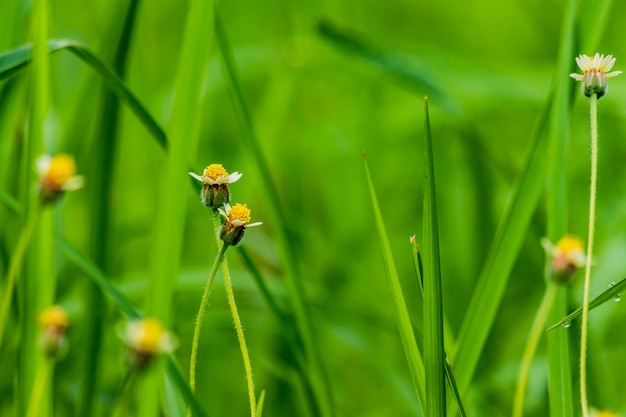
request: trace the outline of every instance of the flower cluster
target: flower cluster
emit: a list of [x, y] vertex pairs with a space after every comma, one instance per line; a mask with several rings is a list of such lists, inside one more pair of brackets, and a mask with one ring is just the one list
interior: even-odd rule
[[599, 98], [606, 94], [607, 88], [606, 80], [621, 74], [621, 71], [617, 71], [609, 72], [613, 66], [616, 59], [611, 55], [601, 55], [597, 53], [591, 58], [586, 55], [581, 55], [576, 58], [576, 62], [583, 74], [573, 73], [569, 76], [582, 83], [582, 89], [585, 96], [590, 97], [594, 94]]
[[239, 180], [243, 174], [236, 172], [229, 174], [221, 164], [211, 164], [204, 169], [202, 176], [189, 171], [189, 173], [192, 177], [203, 183], [201, 198], [204, 205], [218, 212], [224, 219], [224, 223], [220, 229], [219, 236], [226, 245], [234, 246], [238, 244], [243, 237], [246, 228], [261, 225], [261, 222], [250, 223], [251, 218], [250, 211], [246, 205], [237, 203], [233, 206], [229, 205], [230, 199], [230, 192], [228, 188], [228, 184], [233, 183]]

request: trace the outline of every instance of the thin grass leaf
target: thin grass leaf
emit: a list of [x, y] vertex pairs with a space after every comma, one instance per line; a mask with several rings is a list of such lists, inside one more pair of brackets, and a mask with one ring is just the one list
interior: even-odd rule
[[[125, 103], [147, 129], [163, 149], [167, 149], [167, 138], [165, 132], [150, 114], [147, 109], [121, 80], [88, 46], [76, 41], [64, 39], [48, 41], [49, 53], [54, 53], [65, 49], [76, 56], [98, 73], [107, 86], [116, 94], [121, 101]], [[0, 55], [0, 80], [7, 78], [15, 74], [30, 64], [32, 45], [24, 45], [6, 52]]]
[[446, 413], [445, 366], [445, 353], [443, 323], [443, 308], [439, 245], [438, 218], [436, 196], [435, 174], [433, 148], [428, 107], [428, 99], [425, 97], [425, 122], [424, 137], [425, 153], [424, 184], [424, 207], [423, 230], [426, 253], [424, 265], [423, 285], [424, 299], [424, 351], [427, 407], [425, 411], [428, 416], [438, 417], [444, 417]]
[[[446, 379], [451, 390], [458, 409], [461, 416], [465, 417], [466, 415], [458, 389], [454, 375], [451, 363], [449, 362], [447, 353], [444, 350], [445, 360], [445, 371]], [[413, 235], [410, 239], [411, 250], [414, 266], [420, 292], [420, 295], [423, 299], [423, 265], [421, 257], [421, 252]], [[449, 329], [450, 327], [444, 314], [444, 339], [448, 344], [452, 338], [452, 334]]]
[[0, 203], [1, 203], [13, 213], [16, 214], [20, 214], [21, 212], [21, 208], [19, 203], [12, 197], [6, 193], [1, 191], [0, 192]]
[[[621, 299], [620, 295], [626, 287], [626, 277], [590, 301], [589, 306], [590, 311], [611, 300], [615, 301]], [[575, 319], [582, 314], [582, 307], [580, 307], [548, 328], [546, 331], [552, 330]]]
[[[385, 228], [383, 218], [381, 213], [365, 155], [363, 155], [366, 177], [377, 229], [381, 245], [381, 249], [386, 270], [386, 274], [390, 288], [393, 305], [402, 343], [416, 393], [421, 406], [425, 407], [427, 403], [426, 392], [425, 372], [423, 360], [416, 342], [412, 326], [391, 249]], [[443, 359], [439, 364], [440, 370], [443, 363]]]
[[[570, 121], [569, 117], [572, 100], [572, 89], [570, 80], [564, 75], [572, 72], [574, 50], [576, 22], [576, 0], [570, 0], [565, 10], [561, 34], [561, 39], [555, 81], [555, 95], [550, 118], [550, 169], [548, 174], [547, 197], [547, 237], [555, 242], [567, 233], [569, 212], [568, 195], [568, 182], [566, 178], [566, 164]], [[569, 332], [556, 332], [547, 336], [549, 367], [548, 377], [550, 416], [573, 417], [573, 390], [571, 373]], [[547, 319], [562, 316], [567, 310], [568, 287], [562, 286], [555, 290], [548, 290], [552, 299], [552, 307]], [[545, 272], [546, 281], [551, 281], [551, 259], [546, 259]]]
[[[296, 262], [297, 257], [289, 238], [286, 217], [281, 207], [278, 194], [267, 162], [260, 147], [260, 142], [253, 124], [238, 78], [236, 65], [223, 23], [217, 10], [215, 16], [215, 34], [220, 54], [226, 84], [230, 92], [236, 115], [239, 120], [243, 133], [242, 137], [246, 151], [250, 152], [258, 174], [264, 195], [270, 207], [269, 213], [272, 223], [276, 225], [277, 244], [280, 256], [286, 267], [286, 280], [289, 297], [296, 319], [296, 330], [304, 348], [304, 355], [295, 354], [297, 358], [302, 358], [308, 362], [299, 364], [307, 377], [306, 384], [311, 388], [315, 395], [311, 404], [312, 414], [331, 417], [335, 414], [331, 388], [314, 331], [311, 316], [305, 301], [305, 293]], [[292, 328], [285, 329], [291, 332]], [[312, 391], [307, 388], [307, 392]]]

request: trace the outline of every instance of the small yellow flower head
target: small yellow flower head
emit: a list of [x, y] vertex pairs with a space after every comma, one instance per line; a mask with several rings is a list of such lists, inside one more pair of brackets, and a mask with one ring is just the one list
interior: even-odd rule
[[614, 64], [616, 59], [611, 55], [601, 55], [597, 53], [591, 58], [586, 55], [581, 55], [576, 57], [576, 61], [583, 74], [573, 73], [569, 76], [578, 81], [582, 81], [582, 89], [585, 96], [590, 97], [595, 93], [599, 98], [606, 94], [607, 88], [606, 80], [621, 74], [621, 71], [614, 71], [609, 73]]
[[188, 173], [195, 179], [202, 182], [203, 186], [201, 194], [201, 198], [204, 205], [215, 210], [222, 206], [230, 201], [230, 196], [228, 184], [236, 182], [241, 178], [242, 174], [238, 172], [234, 172], [230, 175], [221, 164], [212, 164], [204, 169], [202, 175], [198, 175], [192, 172]]
[[39, 322], [42, 327], [42, 332], [39, 339], [39, 346], [46, 355], [51, 358], [56, 358], [61, 356], [66, 350], [66, 333], [69, 326], [69, 319], [67, 314], [62, 307], [55, 305], [43, 311], [39, 316]]
[[65, 154], [60, 154], [53, 157], [46, 155], [39, 157], [36, 164], [40, 179], [40, 197], [43, 203], [52, 203], [66, 191], [70, 191], [82, 188], [84, 181], [83, 177], [75, 175], [75, 163], [73, 157]]
[[134, 366], [140, 368], [144, 368], [151, 363], [156, 356], [162, 353], [166, 353], [172, 351], [175, 343], [173, 337], [165, 329], [159, 320], [154, 318], [146, 318], [138, 320], [132, 321], [127, 324], [124, 335], [124, 340], [129, 349], [129, 362]]
[[566, 235], [557, 242], [556, 246], [546, 239], [543, 240], [542, 243], [547, 252], [552, 256], [552, 263], [551, 267], [552, 273], [552, 279], [559, 283], [569, 283], [573, 275], [577, 269], [585, 266], [587, 258], [585, 254], [582, 240], [574, 236]]
[[224, 205], [224, 209], [219, 208], [219, 213], [226, 219], [220, 231], [220, 238], [228, 245], [235, 246], [240, 242], [244, 234], [245, 228], [258, 226], [262, 224], [261, 222], [249, 223], [251, 218], [250, 211], [245, 204], [243, 205], [238, 203], [231, 207], [228, 203]]

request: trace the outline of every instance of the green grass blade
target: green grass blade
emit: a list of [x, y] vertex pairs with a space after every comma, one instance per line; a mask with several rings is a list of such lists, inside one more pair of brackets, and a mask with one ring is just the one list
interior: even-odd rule
[[[102, 79], [109, 88], [117, 95], [119, 99], [127, 105], [161, 146], [165, 149], [167, 148], [167, 138], [165, 132], [150, 114], [147, 109], [114, 72], [87, 46], [79, 42], [71, 40], [50, 40], [48, 44], [50, 54], [63, 50], [66, 50], [75, 55], [92, 68]], [[32, 49], [31, 45], [25, 45], [6, 52], [0, 55], [0, 81], [16, 73], [27, 66], [30, 62]]]
[[[369, 191], [377, 229], [380, 241], [383, 258], [387, 274], [386, 274], [390, 288], [396, 318], [403, 346], [416, 393], [422, 407], [427, 405], [426, 392], [425, 372], [423, 360], [416, 342], [410, 319], [390, 246], [369, 169], [364, 154], [363, 156], [367, 182]], [[439, 368], [442, 369], [443, 359], [439, 364]]]
[[515, 183], [509, 203], [500, 223], [462, 325], [457, 342], [456, 349], [452, 356], [455, 371], [460, 392], [464, 396], [469, 387], [502, 299], [510, 273], [527, 232], [528, 226], [539, 200], [545, 179], [548, 153], [547, 123], [550, 105], [542, 113], [522, 174]]
[[[566, 174], [566, 164], [570, 121], [569, 117], [572, 100], [571, 89], [571, 80], [565, 75], [572, 72], [576, 23], [576, 0], [570, 0], [566, 8], [561, 31], [561, 43], [555, 77], [555, 95], [550, 122], [551, 161], [548, 179], [547, 200], [547, 236], [551, 241], [556, 242], [567, 233], [569, 210]], [[571, 373], [569, 332], [555, 332], [547, 335], [549, 368], [548, 378], [550, 415], [554, 417], [573, 417], [573, 390]], [[561, 316], [566, 313], [568, 286], [561, 286], [554, 291], [548, 290], [553, 294], [552, 307], [547, 319]], [[547, 257], [544, 269], [547, 285], [556, 285], [551, 282], [551, 259]]]
[[446, 93], [439, 80], [428, 70], [426, 65], [406, 55], [381, 51], [364, 42], [356, 36], [347, 33], [338, 29], [328, 22], [321, 22], [318, 26], [318, 32], [322, 37], [339, 50], [347, 54], [352, 55], [380, 70], [395, 80], [420, 94], [426, 93], [437, 100], [442, 107], [456, 114], [460, 111], [460, 105], [456, 99]]
[[425, 131], [424, 135], [425, 155], [424, 208], [423, 229], [426, 252], [424, 259], [423, 291], [424, 295], [424, 348], [426, 391], [426, 415], [444, 417], [446, 413], [445, 368], [445, 353], [443, 329], [443, 310], [439, 247], [438, 217], [437, 210], [434, 161], [432, 139], [428, 108], [428, 99], [425, 98]]
[[[119, 102], [118, 98], [111, 89], [106, 89], [101, 100], [102, 115], [99, 121], [92, 158], [93, 162], [88, 173], [91, 194], [89, 211], [91, 215], [91, 241], [90, 256], [106, 275], [109, 270], [110, 261], [109, 256], [110, 245], [109, 240], [111, 225], [111, 214], [115, 211], [111, 203], [114, 199], [112, 195], [112, 180], [116, 164], [115, 156], [118, 148]], [[85, 344], [83, 362], [83, 378], [81, 390], [82, 394], [78, 410], [78, 415], [93, 415], [94, 401], [97, 397], [99, 368], [101, 361], [101, 348], [105, 323], [106, 304], [102, 293], [96, 285], [90, 285], [85, 288], [86, 308], [85, 314], [87, 331], [84, 338]], [[117, 46], [113, 63], [113, 69], [122, 79], [126, 71], [126, 64], [130, 42], [139, 0], [132, 0], [128, 6], [121, 35]]]
[[[624, 278], [614, 285], [613, 285], [602, 293], [590, 301], [589, 306], [590, 311], [611, 300], [616, 301], [621, 299], [621, 294], [626, 287], [626, 278]], [[570, 322], [582, 314], [582, 307], [580, 307], [548, 328], [546, 331], [552, 330], [566, 323], [572, 323]]]
[[[327, 417], [335, 415], [331, 388], [314, 331], [311, 316], [305, 301], [305, 293], [296, 262], [297, 257], [289, 238], [286, 217], [281, 207], [277, 190], [271, 175], [269, 167], [261, 149], [259, 139], [253, 125], [251, 116], [245, 101], [238, 78], [236, 65], [223, 23], [216, 11], [215, 24], [215, 34], [220, 53], [221, 61], [225, 76], [225, 82], [230, 92], [236, 115], [239, 120], [243, 132], [244, 148], [249, 152], [256, 167], [263, 193], [270, 207], [271, 222], [276, 225], [277, 244], [281, 260], [285, 263], [287, 288], [290, 300], [296, 320], [296, 329], [304, 347], [304, 355], [306, 363], [300, 364], [308, 378], [307, 384], [311, 386], [315, 394], [316, 404], [311, 404], [312, 412]], [[303, 355], [295, 355], [300, 359]]]
[[62, 236], [57, 236], [56, 240], [56, 244], [67, 257], [86, 274], [86, 275], [100, 290], [104, 294], [130, 319], [136, 319], [140, 318], [144, 315], [128, 301], [110, 282], [98, 266], [84, 257], [68, 242]]

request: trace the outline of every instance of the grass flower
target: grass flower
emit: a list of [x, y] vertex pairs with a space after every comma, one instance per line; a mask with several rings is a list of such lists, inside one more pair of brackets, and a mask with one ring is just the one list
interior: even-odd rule
[[173, 336], [167, 331], [159, 320], [154, 318], [147, 318], [129, 322], [126, 327], [123, 338], [129, 349], [129, 360], [132, 365], [139, 368], [143, 368], [150, 364], [154, 358], [160, 354], [170, 352], [174, 349], [175, 343]]
[[40, 336], [39, 343], [41, 349], [47, 356], [53, 358], [61, 356], [66, 350], [67, 343], [66, 338], [66, 332], [70, 325], [68, 316], [64, 309], [57, 304], [43, 311], [39, 316], [39, 322], [42, 327], [42, 332]]
[[219, 213], [225, 218], [225, 222], [222, 227], [220, 233], [221, 239], [228, 245], [234, 246], [238, 244], [243, 237], [244, 232], [246, 228], [258, 226], [262, 224], [261, 222], [249, 223], [251, 218], [250, 211], [245, 204], [243, 205], [238, 203], [231, 207], [228, 203], [224, 205], [224, 209], [219, 208]]
[[65, 192], [78, 189], [83, 186], [84, 180], [82, 176], [76, 176], [75, 162], [72, 156], [64, 154], [60, 154], [53, 157], [47, 155], [43, 155], [37, 159], [36, 165], [40, 178], [40, 197], [44, 203], [49, 203], [53, 202]]
[[582, 240], [577, 237], [570, 235], [566, 235], [558, 241], [555, 245], [547, 239], [542, 239], [542, 244], [546, 250], [552, 257], [552, 262], [551, 266], [552, 274], [552, 278], [558, 283], [569, 283], [576, 270], [585, 266], [587, 260]]
[[573, 73], [569, 76], [582, 83], [582, 88], [585, 96], [590, 97], [595, 93], [599, 99], [607, 92], [607, 87], [606, 80], [621, 74], [621, 71], [617, 71], [609, 72], [613, 66], [616, 59], [611, 55], [601, 55], [597, 53], [591, 58], [586, 55], [581, 55], [576, 58], [576, 62], [583, 74]]
[[234, 172], [230, 175], [221, 164], [211, 164], [204, 169], [202, 175], [198, 175], [192, 172], [188, 173], [195, 179], [203, 183], [201, 198], [204, 205], [216, 210], [226, 204], [230, 201], [230, 196], [228, 184], [236, 182], [241, 178], [242, 174], [238, 172]]

